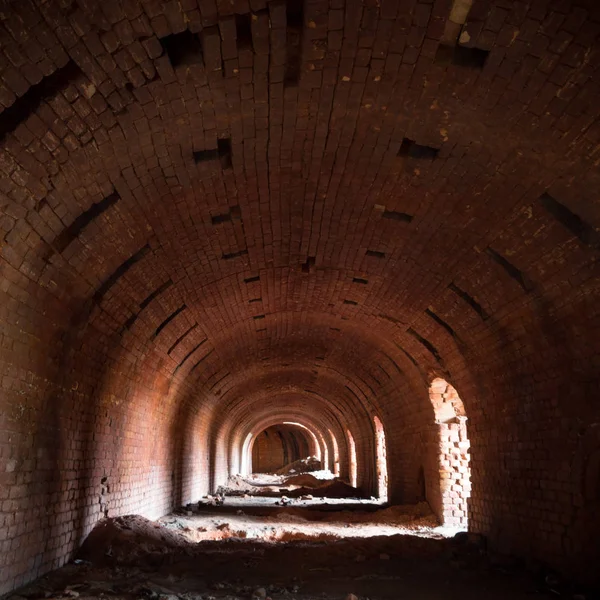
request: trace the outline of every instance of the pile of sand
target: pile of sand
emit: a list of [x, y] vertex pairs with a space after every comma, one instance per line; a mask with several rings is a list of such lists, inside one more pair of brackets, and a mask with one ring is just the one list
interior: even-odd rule
[[95, 564], [114, 563], [125, 565], [132, 565], [138, 563], [141, 558], [152, 559], [153, 556], [159, 558], [163, 555], [180, 551], [185, 552], [190, 546], [190, 542], [177, 533], [168, 529], [162, 525], [137, 515], [128, 515], [115, 518], [104, 519], [97, 524], [84, 542], [79, 553], [79, 558], [89, 561]]
[[328, 480], [320, 480], [308, 473], [303, 473], [305, 474], [295, 475], [285, 479], [285, 487], [292, 486], [297, 486], [311, 488], [317, 488], [328, 484]]
[[322, 469], [321, 461], [314, 457], [308, 457], [293, 462], [283, 467], [274, 473], [281, 475], [305, 473], [313, 471], [317, 471]]
[[312, 495], [316, 497], [331, 498], [357, 498], [361, 495], [358, 489], [338, 479], [337, 479], [318, 486], [317, 488], [305, 486], [292, 490], [286, 494], [290, 497], [299, 497], [305, 495]]

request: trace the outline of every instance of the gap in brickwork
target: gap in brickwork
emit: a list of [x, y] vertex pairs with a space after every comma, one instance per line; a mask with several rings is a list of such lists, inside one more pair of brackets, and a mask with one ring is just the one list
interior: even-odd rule
[[489, 51], [477, 48], [458, 45], [439, 44], [434, 61], [437, 65], [448, 65], [450, 64], [461, 67], [476, 70], [483, 70], [489, 55]]
[[286, 4], [286, 16], [287, 20], [286, 39], [287, 44], [286, 51], [286, 64], [284, 82], [284, 87], [293, 87], [298, 85], [301, 71], [302, 47], [302, 39], [304, 24], [304, 4], [303, 0], [288, 0]]
[[155, 290], [148, 296], [139, 304], [139, 311], [131, 315], [126, 322], [123, 327], [121, 333], [126, 330], [128, 330], [132, 327], [143, 310], [156, 298], [167, 290], [174, 283], [169, 279]]
[[307, 257], [307, 258], [306, 262], [301, 265], [301, 271], [304, 273], [310, 273], [311, 269], [315, 264], [316, 258], [314, 257]]
[[447, 287], [467, 303], [484, 321], [488, 319], [489, 315], [477, 301], [471, 296], [466, 292], [457, 286], [453, 282]]
[[156, 330], [151, 339], [155, 339], [170, 322], [174, 320], [177, 316], [187, 308], [186, 304], [183, 305], [177, 309], [158, 326]]
[[212, 390], [218, 385], [225, 379], [229, 376], [230, 376], [230, 372], [228, 372], [226, 373], [210, 387], [210, 390]]
[[222, 255], [222, 259], [227, 260], [228, 260], [240, 257], [248, 254], [248, 252], [245, 248], [245, 250], [241, 250], [236, 252], [230, 253], [223, 253]]
[[363, 285], [367, 285], [369, 283], [367, 279], [359, 278], [354, 277], [352, 281], [355, 283]]
[[237, 46], [239, 50], [250, 48], [251, 49], [253, 45], [251, 23], [252, 15], [250, 12], [245, 14], [236, 14], [235, 19]]
[[169, 279], [154, 291], [145, 299], [139, 305], [141, 310], [145, 309], [152, 301], [171, 287], [173, 283], [171, 279]]
[[258, 282], [260, 280], [260, 276], [255, 276], [248, 278], [244, 279], [244, 283], [249, 284], [254, 282]]
[[332, 327], [330, 327], [331, 332], [332, 331], [339, 332], [342, 330], [340, 328]]
[[9, 133], [15, 130], [21, 123], [25, 121], [33, 114], [44, 100], [52, 97], [65, 88], [72, 82], [80, 77], [83, 73], [76, 64], [71, 59], [67, 64], [29, 88], [26, 93], [16, 100], [13, 105], [5, 109], [0, 115], [0, 142]]
[[193, 34], [189, 30], [179, 33], [169, 35], [159, 40], [166, 53], [173, 68], [198, 64], [203, 64], [203, 58], [202, 45], [197, 35]]
[[180, 336], [179, 336], [167, 352], [169, 356], [177, 346], [193, 331], [199, 326], [196, 322], [195, 324], [191, 326]]
[[425, 310], [425, 313], [435, 321], [442, 327], [454, 338], [458, 340], [459, 339], [456, 333], [448, 323], [447, 323], [440, 317], [429, 308]]
[[263, 315], [257, 315], [252, 318], [255, 320], [261, 320], [266, 318], [266, 315], [262, 314]]
[[118, 267], [113, 273], [98, 289], [95, 293], [93, 298], [94, 302], [99, 303], [107, 292], [116, 282], [120, 278], [127, 273], [132, 266], [144, 258], [151, 250], [150, 246], [147, 244], [138, 251]]
[[217, 148], [201, 150], [193, 152], [193, 158], [196, 164], [206, 162], [219, 160], [223, 169], [229, 169], [232, 167], [231, 144], [231, 140], [228, 138], [217, 139]]
[[213, 225], [216, 225], [231, 221], [234, 219], [241, 219], [241, 212], [240, 207], [236, 205], [231, 207], [227, 213], [216, 215], [211, 217], [211, 221]]
[[391, 322], [395, 324], [401, 324], [403, 323], [399, 320], [391, 316], [381, 313], [380, 314], [379, 312], [378, 317], [386, 320]]
[[226, 213], [224, 214], [217, 215], [211, 217], [211, 221], [213, 225], [216, 225], [232, 221], [230, 213]]
[[[399, 365], [396, 362], [391, 356], [384, 352], [383, 351], [384, 356], [388, 359], [397, 371], [399, 374], [403, 374], [403, 372]], [[386, 375], [390, 378], [389, 374], [385, 370], [380, 364], [379, 366]]]
[[515, 266], [497, 252], [490, 247], [486, 247], [486, 254], [497, 264], [501, 266], [509, 276], [517, 282], [522, 287], [524, 291], [529, 292], [533, 290], [534, 286], [530, 279]]
[[436, 347], [430, 342], [413, 329], [409, 328], [406, 332], [413, 337], [418, 341], [434, 356], [438, 363], [443, 364], [443, 360]]
[[584, 244], [591, 247], [600, 248], [600, 233], [594, 229], [591, 225], [584, 221], [567, 207], [545, 192], [540, 198], [540, 202], [547, 212], [557, 220], [561, 225], [567, 229]]
[[386, 256], [384, 252], [382, 252], [371, 250], [367, 250], [366, 252], [366, 256], [378, 258], [385, 258], [385, 256]]
[[409, 223], [413, 220], [413, 216], [402, 212], [392, 211], [385, 210], [382, 214], [382, 218], [403, 222]]
[[232, 166], [232, 159], [231, 138], [220, 138], [217, 142], [217, 146], [219, 158], [223, 169], [230, 169]]
[[439, 149], [424, 145], [419, 144], [413, 140], [404, 137], [399, 150], [397, 156], [402, 158], [407, 157], [422, 160], [432, 160], [436, 158], [439, 152]]
[[190, 357], [208, 340], [206, 338], [202, 340], [191, 349], [183, 358], [179, 364], [177, 368], [177, 369], [181, 368]]
[[190, 370], [190, 374], [196, 370], [202, 362], [203, 362], [214, 352], [214, 348], [205, 355], [198, 360]]
[[352, 305], [354, 306], [358, 305], [358, 302], [354, 301], [355, 300], [344, 299], [343, 303], [348, 305]]
[[92, 221], [119, 201], [121, 198], [118, 193], [113, 193], [92, 205], [88, 210], [81, 214], [65, 229], [57, 236], [52, 245], [58, 254], [62, 254], [67, 248]]
[[262, 302], [262, 297], [257, 297], [259, 298], [253, 298], [248, 301], [249, 303], [253, 303]]
[[106, 211], [120, 200], [120, 196], [116, 193], [114, 193], [94, 204], [87, 210], [80, 215], [66, 228], [55, 238], [51, 245], [52, 251], [47, 255], [46, 260], [55, 253], [62, 254], [66, 249], [92, 221]]
[[418, 367], [418, 364], [414, 357], [407, 351], [397, 343], [395, 343], [395, 344], [400, 351], [403, 352], [410, 361], [414, 366]]

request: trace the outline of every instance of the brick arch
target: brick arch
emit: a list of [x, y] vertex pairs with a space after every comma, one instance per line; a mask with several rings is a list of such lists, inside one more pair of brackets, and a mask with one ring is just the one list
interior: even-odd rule
[[270, 473], [298, 460], [315, 454], [314, 449], [311, 453], [311, 435], [301, 427], [284, 423], [279, 425], [274, 425], [264, 429], [253, 438], [248, 453], [252, 465], [251, 472], [263, 472]]
[[[24, 537], [23, 556], [2, 569], [0, 594], [64, 561], [107, 506], [112, 515], [134, 510], [152, 516], [200, 493], [211, 478], [210, 449], [202, 422], [214, 429], [223, 395], [230, 388], [242, 389], [252, 372], [279, 368], [273, 360], [304, 328], [322, 348], [343, 348], [326, 357], [327, 382], [320, 391], [375, 410], [390, 433], [391, 498], [409, 502], [418, 495], [418, 465], [432, 438], [428, 383], [436, 375], [452, 382], [465, 400], [473, 451], [473, 486], [470, 526], [499, 548], [577, 571], [595, 556], [569, 529], [564, 514], [584, 533], [592, 512], [580, 502], [582, 470], [568, 468], [596, 423], [598, 335], [597, 231], [600, 220], [596, 158], [598, 106], [591, 66], [598, 54], [598, 3], [587, 0], [509, 10], [503, 2], [475, 3], [463, 27], [471, 42], [448, 55], [449, 6], [429, 13], [412, 7], [352, 7], [340, 30], [333, 13], [325, 29], [317, 4], [307, 3], [305, 18], [319, 25], [304, 32], [328, 51], [304, 55], [295, 85], [287, 87], [275, 69], [263, 74], [224, 24], [202, 65], [172, 67], [164, 39], [185, 29], [195, 33], [231, 21], [224, 5], [201, 17], [179, 5], [149, 11], [135, 0], [109, 18], [91, 2], [76, 5], [52, 0], [39, 4], [8, 2], [2, 40], [8, 60], [0, 67], [0, 217], [1, 425], [10, 435], [10, 459], [1, 458], [2, 487], [11, 488], [18, 516], [7, 535], [13, 543]], [[258, 17], [263, 28], [284, 26], [284, 6], [271, 2]], [[366, 65], [339, 59], [339, 40], [372, 56]], [[407, 18], [414, 24], [407, 45], [388, 38]], [[53, 524], [36, 518], [35, 497], [60, 515]], [[456, 54], [473, 54], [472, 45], [486, 64], [455, 65]], [[266, 35], [256, 49], [270, 59], [276, 56]], [[357, 447], [368, 448], [368, 434], [356, 428]], [[110, 498], [103, 492], [102, 477], [110, 478]], [[69, 467], [74, 461], [85, 466], [75, 475]], [[304, 382], [305, 368], [289, 374]], [[515, 443], [532, 457], [514, 454]], [[73, 485], [74, 501], [62, 489]]]

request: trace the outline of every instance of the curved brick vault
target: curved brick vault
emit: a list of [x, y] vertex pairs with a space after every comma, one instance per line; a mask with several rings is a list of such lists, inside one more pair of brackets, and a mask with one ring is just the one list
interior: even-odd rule
[[0, 594], [66, 561], [101, 516], [135, 512], [153, 518], [211, 491], [240, 466], [246, 437], [288, 420], [311, 428], [331, 457], [337, 444], [342, 476], [349, 474], [350, 432], [357, 446], [358, 484], [369, 494], [375, 487], [374, 416], [385, 427], [391, 502], [413, 502], [438, 481], [439, 442], [429, 387], [437, 376], [453, 384], [465, 405], [471, 445], [470, 529], [485, 534], [496, 549], [538, 559], [579, 576], [589, 575], [598, 537], [598, 373], [600, 174], [597, 166], [599, 142], [599, 7], [596, 1], [308, 0], [304, 3], [260, 0], [47, 0], [4, 0], [0, 14], [0, 326]]

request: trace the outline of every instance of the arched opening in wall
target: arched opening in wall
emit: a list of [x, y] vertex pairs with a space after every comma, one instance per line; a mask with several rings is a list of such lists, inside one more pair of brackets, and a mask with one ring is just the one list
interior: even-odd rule
[[323, 455], [319, 441], [315, 433], [310, 429], [304, 425], [300, 423], [294, 422], [289, 422], [285, 421], [283, 425], [290, 425], [298, 427], [306, 431], [311, 438], [313, 442], [313, 450], [312, 454], [320, 461]]
[[354, 438], [349, 430], [347, 430], [348, 441], [349, 451], [349, 471], [350, 485], [356, 488], [357, 484], [357, 461], [356, 446]]
[[444, 525], [466, 529], [468, 524], [468, 500], [471, 492], [470, 471], [470, 444], [467, 433], [466, 416], [464, 406], [455, 388], [442, 378], [435, 378], [430, 385], [430, 398], [434, 409], [439, 438], [439, 453], [440, 495], [439, 499], [428, 497], [430, 503]]
[[328, 432], [331, 438], [333, 447], [334, 461], [333, 467], [333, 472], [336, 477], [340, 475], [340, 462], [339, 449], [337, 441], [331, 429], [328, 429]]
[[256, 437], [252, 446], [252, 471], [256, 473], [273, 473], [294, 462], [309, 455], [311, 448], [303, 430], [298, 428], [296, 424], [284, 424], [269, 427], [263, 431]]
[[381, 502], [386, 502], [388, 498], [388, 479], [387, 456], [385, 433], [383, 426], [379, 418], [375, 415], [374, 420], [376, 439], [376, 462], [377, 484], [377, 494]]

